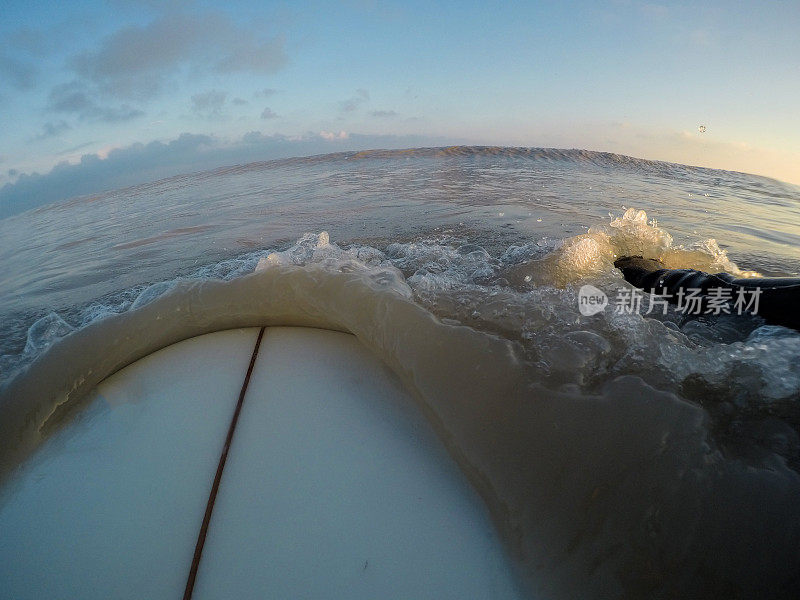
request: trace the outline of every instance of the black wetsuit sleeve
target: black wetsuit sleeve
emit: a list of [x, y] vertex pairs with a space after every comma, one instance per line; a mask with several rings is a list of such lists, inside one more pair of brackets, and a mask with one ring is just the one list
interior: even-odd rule
[[[733, 309], [733, 303], [738, 294], [742, 291], [749, 293], [757, 292], [759, 296], [757, 307], [746, 310], [762, 317], [769, 323], [789, 327], [800, 331], [800, 279], [790, 278], [743, 278], [737, 279], [727, 274], [709, 274], [698, 270], [653, 268], [662, 265], [656, 261], [634, 257], [617, 260], [615, 264], [623, 273], [625, 279], [635, 286], [649, 292], [667, 294], [670, 301], [675, 303], [690, 290], [697, 290], [707, 303], [707, 297], [718, 289], [729, 290], [732, 299], [729, 309]], [[734, 309], [725, 312], [736, 312]]]

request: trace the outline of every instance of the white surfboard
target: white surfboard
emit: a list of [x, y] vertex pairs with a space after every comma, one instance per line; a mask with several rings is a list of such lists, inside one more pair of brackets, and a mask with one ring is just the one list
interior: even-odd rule
[[[170, 346], [131, 365], [101, 383], [91, 404], [74, 422], [51, 438], [8, 479], [0, 493], [0, 596], [12, 598], [181, 598], [188, 592], [192, 598], [520, 598], [524, 596], [486, 510], [397, 379], [351, 335], [317, 329], [267, 327], [254, 355], [260, 329], [231, 330], [201, 336]], [[233, 433], [226, 458], [220, 460], [228, 431]], [[230, 425], [243, 387], [244, 392], [234, 429]], [[218, 469], [221, 474], [216, 495], [210, 493]]]

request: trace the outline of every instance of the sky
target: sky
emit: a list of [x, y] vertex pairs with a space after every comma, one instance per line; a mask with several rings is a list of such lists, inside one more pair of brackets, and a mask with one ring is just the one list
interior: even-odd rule
[[125, 0], [67, 2], [4, 0], [0, 34], [0, 216], [58, 199], [229, 164], [354, 149], [466, 144], [577, 148], [760, 174], [800, 185], [800, 2], [640, 2], [633, 0], [598, 2], [514, 2], [341, 0], [337, 2]]

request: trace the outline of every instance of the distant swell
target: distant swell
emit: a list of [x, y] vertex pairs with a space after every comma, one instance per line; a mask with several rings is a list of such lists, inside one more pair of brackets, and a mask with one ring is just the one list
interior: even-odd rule
[[580, 149], [492, 146], [448, 146], [404, 149], [381, 149], [343, 152], [257, 162], [211, 170], [206, 172], [210, 178], [221, 174], [242, 173], [267, 167], [311, 165], [356, 160], [385, 160], [435, 158], [456, 158], [460, 159], [497, 157], [523, 160], [538, 163], [556, 162], [603, 168], [621, 168], [644, 174], [653, 174], [669, 177], [703, 176], [708, 177], [731, 177], [749, 183], [761, 180], [780, 185], [785, 184], [763, 176], [655, 160], [643, 159], [615, 153]]

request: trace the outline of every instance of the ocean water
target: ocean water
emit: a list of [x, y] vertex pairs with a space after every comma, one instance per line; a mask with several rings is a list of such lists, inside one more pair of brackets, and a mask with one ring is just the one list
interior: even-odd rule
[[[612, 262], [623, 254], [659, 258], [667, 265], [747, 276], [800, 276], [800, 187], [752, 175], [648, 161], [598, 152], [503, 148], [450, 148], [348, 153], [222, 168], [53, 204], [0, 221], [0, 410], [4, 435], [33, 450], [51, 420], [79, 406], [96, 382], [131, 359], [121, 346], [146, 350], [215, 328], [271, 323], [321, 325], [353, 332], [407, 382], [455, 458], [487, 501], [498, 527], [537, 597], [797, 597], [800, 585], [800, 333], [737, 315], [687, 317], [671, 308], [666, 314], [616, 310], [613, 299], [630, 288]], [[589, 284], [607, 293], [612, 302], [601, 313], [585, 317], [579, 310], [578, 291]]]

